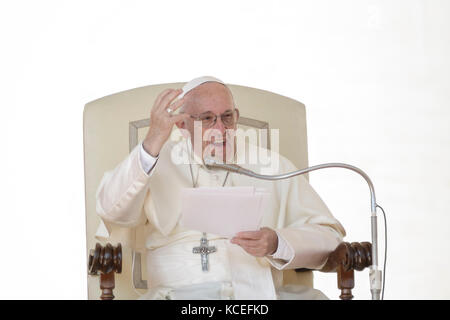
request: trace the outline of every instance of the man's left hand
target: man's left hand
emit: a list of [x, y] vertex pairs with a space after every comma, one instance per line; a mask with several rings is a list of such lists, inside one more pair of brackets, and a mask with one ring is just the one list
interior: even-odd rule
[[245, 251], [254, 256], [259, 257], [263, 257], [267, 255], [270, 255], [275, 253], [278, 247], [278, 237], [276, 232], [269, 228], [265, 227], [257, 231], [251, 231], [239, 232], [235, 237], [231, 239], [231, 243], [236, 244], [242, 247]]

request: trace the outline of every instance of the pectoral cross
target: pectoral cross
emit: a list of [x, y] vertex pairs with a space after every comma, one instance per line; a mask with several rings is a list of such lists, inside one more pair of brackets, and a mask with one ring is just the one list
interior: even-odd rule
[[211, 253], [216, 252], [216, 247], [213, 246], [209, 247], [208, 245], [208, 241], [206, 237], [206, 233], [202, 233], [204, 234], [200, 240], [200, 246], [198, 247], [194, 247], [193, 249], [193, 253], [196, 254], [201, 254], [201, 258], [202, 270], [204, 272], [208, 271], [208, 255]]

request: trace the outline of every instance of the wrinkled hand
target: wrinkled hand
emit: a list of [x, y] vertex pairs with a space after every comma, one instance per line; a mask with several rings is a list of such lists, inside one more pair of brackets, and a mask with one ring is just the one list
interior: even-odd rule
[[174, 124], [189, 117], [187, 114], [181, 114], [175, 115], [171, 114], [166, 110], [169, 108], [174, 111], [181, 107], [184, 101], [184, 97], [173, 103], [172, 102], [178, 95], [182, 93], [182, 89], [166, 89], [159, 94], [155, 101], [151, 111], [149, 127], [146, 138], [143, 143], [144, 149], [152, 156], [156, 157], [159, 153], [164, 144], [168, 139], [171, 133]]
[[231, 239], [231, 243], [236, 244], [240, 246], [248, 253], [254, 256], [259, 257], [263, 257], [267, 255], [270, 255], [275, 253], [278, 247], [278, 237], [275, 231], [269, 228], [264, 227], [258, 231], [251, 231], [239, 232], [235, 237]]

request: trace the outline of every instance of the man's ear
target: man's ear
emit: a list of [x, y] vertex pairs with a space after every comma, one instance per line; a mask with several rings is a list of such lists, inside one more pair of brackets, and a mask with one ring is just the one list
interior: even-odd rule
[[189, 139], [190, 139], [190, 134], [186, 126], [185, 120], [180, 120], [175, 123], [181, 133], [184, 138]]
[[238, 120], [240, 115], [239, 110], [240, 109], [235, 108], [236, 114], [236, 123]]

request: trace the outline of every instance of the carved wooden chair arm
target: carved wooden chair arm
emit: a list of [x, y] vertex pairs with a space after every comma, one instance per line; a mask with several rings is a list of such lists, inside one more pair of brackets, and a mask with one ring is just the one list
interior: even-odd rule
[[90, 251], [89, 258], [88, 271], [89, 275], [98, 275], [100, 272], [100, 287], [102, 291], [101, 300], [110, 300], [114, 299], [113, 291], [115, 284], [114, 273], [121, 273], [122, 269], [122, 248], [120, 243], [115, 247], [108, 243], [104, 246], [98, 243], [97, 242], [95, 249]]
[[353, 298], [351, 290], [354, 288], [354, 270], [361, 271], [372, 264], [372, 258], [371, 251], [372, 245], [368, 242], [354, 242], [350, 243], [346, 242], [342, 242], [329, 256], [327, 261], [323, 268], [319, 271], [326, 272], [337, 272], [338, 283], [338, 287], [341, 291], [340, 299], [345, 300], [349, 300]]

